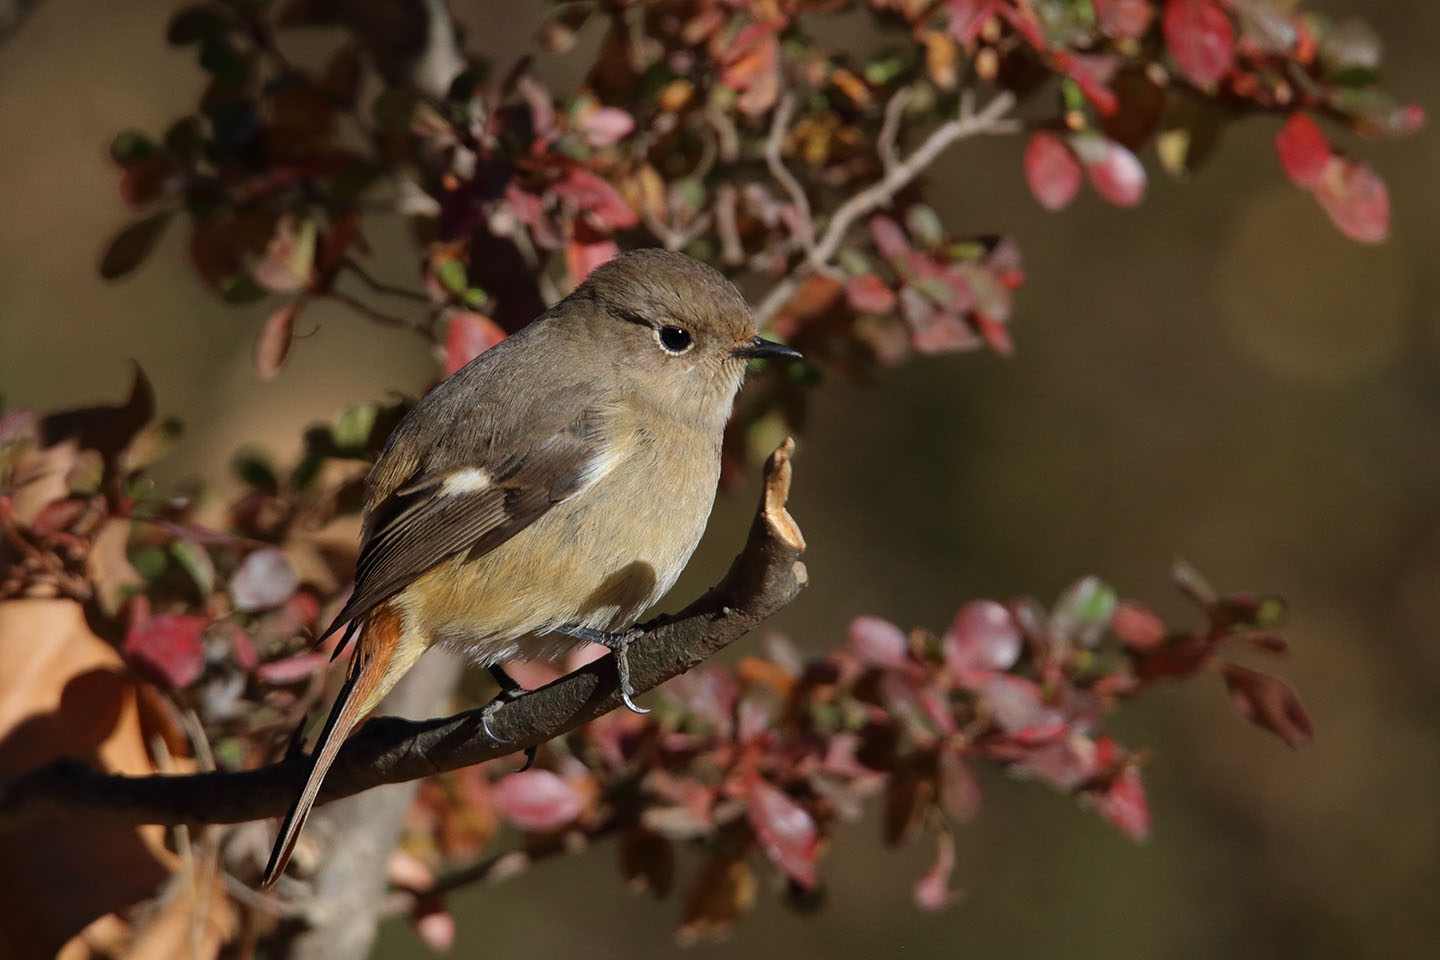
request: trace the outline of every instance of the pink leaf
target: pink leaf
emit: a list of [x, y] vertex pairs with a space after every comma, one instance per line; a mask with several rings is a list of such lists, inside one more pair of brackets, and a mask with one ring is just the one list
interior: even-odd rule
[[938, 764], [939, 770], [939, 798], [941, 807], [947, 815], [957, 822], [964, 823], [973, 820], [979, 812], [981, 796], [978, 782], [964, 759], [963, 752], [958, 747], [948, 744], [941, 748]]
[[306, 301], [302, 298], [297, 298], [282, 305], [272, 312], [263, 325], [254, 350], [254, 364], [260, 376], [267, 379], [274, 377], [285, 361], [293, 341], [294, 321]]
[[961, 894], [949, 888], [949, 881], [955, 865], [954, 837], [947, 831], [941, 831], [937, 839], [937, 859], [930, 869], [915, 883], [913, 891], [914, 902], [921, 909], [933, 911], [939, 910], [953, 903]]
[[1047, 210], [1056, 211], [1068, 206], [1078, 190], [1081, 180], [1081, 166], [1062, 138], [1044, 131], [1033, 134], [1025, 149], [1023, 163], [1027, 184], [1038, 202]]
[[556, 774], [547, 770], [531, 770], [507, 775], [496, 783], [493, 793], [496, 809], [506, 819], [521, 830], [539, 832], [556, 830], [572, 822], [584, 809], [585, 797], [580, 791]]
[[443, 899], [436, 894], [418, 898], [411, 910], [410, 919], [411, 924], [416, 933], [429, 949], [437, 953], [446, 953], [453, 947], [456, 933], [456, 924], [454, 916], [448, 909]]
[[1308, 188], [1314, 187], [1323, 175], [1332, 155], [1330, 144], [1320, 129], [1310, 117], [1301, 112], [1292, 115], [1275, 137], [1275, 145], [1284, 173], [1297, 185]]
[[293, 594], [299, 584], [298, 577], [281, 551], [273, 547], [254, 551], [247, 555], [231, 578], [229, 588], [236, 609], [243, 612], [254, 612], [278, 606]]
[[1072, 143], [1093, 187], [1102, 198], [1115, 205], [1125, 207], [1136, 205], [1143, 199], [1148, 181], [1144, 168], [1133, 152], [1117, 142], [1100, 137], [1087, 135], [1073, 138]]
[[506, 332], [487, 316], [467, 311], [458, 311], [451, 315], [445, 341], [445, 372], [447, 376], [454, 373], [481, 353], [498, 343], [506, 337]]
[[786, 793], [752, 771], [747, 776], [744, 784], [746, 807], [750, 822], [768, 857], [795, 882], [805, 888], [813, 887], [816, 881], [816, 863], [819, 848], [817, 827], [811, 815]]
[[850, 645], [857, 655], [868, 664], [891, 668], [907, 668], [911, 665], [907, 636], [896, 626], [880, 617], [867, 615], [855, 618], [851, 623], [848, 631]]
[[1145, 840], [1148, 836], [1150, 825], [1150, 816], [1146, 794], [1138, 769], [1133, 765], [1128, 765], [1111, 783], [1104, 791], [1095, 797], [1096, 808], [1103, 819], [1137, 842]]
[[867, 273], [850, 280], [846, 286], [846, 295], [851, 308], [859, 313], [876, 314], [886, 314], [894, 309], [896, 301], [895, 292], [875, 273]]
[[1154, 11], [1151, 0], [1092, 0], [1092, 4], [1100, 29], [1110, 37], [1142, 38], [1148, 30], [1154, 15]]
[[594, 222], [597, 228], [606, 232], [633, 227], [638, 221], [637, 215], [615, 188], [602, 178], [582, 168], [573, 167], [551, 188], [554, 195], [572, 204]]
[[330, 659], [330, 655], [323, 652], [313, 652], [264, 663], [256, 667], [254, 671], [256, 677], [269, 685], [284, 686], [304, 680], [316, 672], [323, 669]]
[[1166, 45], [1182, 74], [1197, 87], [1211, 88], [1228, 73], [1234, 62], [1233, 27], [1227, 14], [1211, 0], [1168, 0], [1163, 16], [1162, 27]]
[[902, 228], [892, 219], [882, 216], [874, 216], [869, 222], [869, 227], [878, 250], [886, 257], [890, 259], [902, 258], [911, 251], [909, 242]]
[[989, 709], [997, 725], [1007, 733], [1024, 735], [1027, 739], [1041, 740], [1056, 736], [1065, 728], [1060, 714], [1043, 703], [1039, 686], [1031, 680], [1006, 674], [995, 674], [986, 679], [979, 688], [980, 697]]
[[123, 645], [123, 653], [135, 669], [152, 682], [169, 690], [178, 690], [190, 684], [200, 676], [204, 665], [202, 635], [208, 623], [205, 618], [168, 614], [137, 619], [128, 629]]
[[583, 113], [577, 121], [577, 125], [590, 145], [599, 148], [613, 146], [631, 133], [634, 128], [634, 119], [629, 112], [615, 107], [596, 107]]
[[1322, 176], [1312, 187], [1313, 193], [1335, 226], [1348, 237], [1362, 243], [1373, 244], [1382, 242], [1388, 237], [1390, 221], [1390, 206], [1387, 188], [1380, 176], [1368, 164], [1345, 157], [1332, 156], [1327, 164]]
[[947, 668], [956, 679], [968, 678], [975, 672], [1008, 670], [1018, 660], [1022, 644], [1021, 632], [1010, 613], [1003, 605], [988, 600], [970, 602], [960, 609], [942, 639], [942, 647]]

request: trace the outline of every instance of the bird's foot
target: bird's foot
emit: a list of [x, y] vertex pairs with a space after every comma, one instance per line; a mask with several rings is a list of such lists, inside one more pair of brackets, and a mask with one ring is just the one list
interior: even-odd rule
[[575, 638], [607, 647], [614, 653], [619, 677], [621, 697], [626, 707], [636, 714], [647, 714], [649, 709], [639, 707], [634, 701], [635, 692], [632, 684], [628, 656], [628, 645], [645, 634], [644, 627], [635, 626], [623, 631], [611, 632], [581, 626], [567, 625], [558, 628], [556, 631]]
[[[498, 665], [493, 665], [488, 669], [501, 690], [482, 710], [480, 716], [483, 733], [496, 744], [505, 744], [511, 742], [494, 733], [490, 723], [491, 719], [498, 709], [528, 692], [523, 686]], [[532, 745], [524, 748], [525, 762], [515, 772], [522, 772], [530, 768], [536, 757], [537, 747]]]

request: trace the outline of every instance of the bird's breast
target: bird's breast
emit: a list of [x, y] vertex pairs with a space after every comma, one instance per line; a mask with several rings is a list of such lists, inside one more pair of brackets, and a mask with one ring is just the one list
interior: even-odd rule
[[499, 547], [477, 558], [461, 555], [421, 577], [404, 592], [403, 602], [413, 626], [437, 641], [460, 647], [480, 663], [559, 656], [577, 643], [550, 631], [560, 625], [581, 625], [602, 630], [624, 629], [669, 590], [690, 558], [704, 530], [713, 502], [720, 468], [720, 437], [709, 437], [686, 427], [619, 415], [609, 425], [592, 480]]

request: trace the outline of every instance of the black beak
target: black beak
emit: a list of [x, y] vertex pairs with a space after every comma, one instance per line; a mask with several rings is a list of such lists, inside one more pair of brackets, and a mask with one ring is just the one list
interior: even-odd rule
[[741, 346], [734, 349], [731, 356], [742, 359], [773, 358], [803, 359], [803, 354], [793, 347], [756, 336]]

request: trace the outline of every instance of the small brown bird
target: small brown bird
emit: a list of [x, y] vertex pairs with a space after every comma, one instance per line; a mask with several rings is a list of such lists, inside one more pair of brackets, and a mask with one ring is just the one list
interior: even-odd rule
[[635, 710], [626, 654], [636, 617], [670, 589], [702, 536], [718, 484], [722, 435], [749, 359], [800, 356], [793, 348], [759, 338], [748, 306], [733, 285], [715, 270], [683, 254], [641, 249], [600, 266], [575, 291], [535, 321], [475, 359], [425, 396], [397, 426], [368, 477], [362, 538], [352, 595], [325, 635], [348, 623], [340, 648], [357, 637], [347, 677], [314, 748], [307, 782], [283, 822], [262, 883], [271, 886], [283, 871], [328, 768], [347, 735], [430, 646], [445, 643], [496, 674], [503, 691], [493, 706], [521, 691], [497, 666], [505, 661], [558, 657], [585, 641], [607, 645], [615, 654], [625, 703]]

